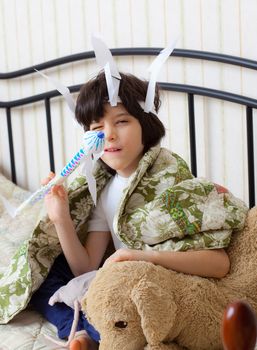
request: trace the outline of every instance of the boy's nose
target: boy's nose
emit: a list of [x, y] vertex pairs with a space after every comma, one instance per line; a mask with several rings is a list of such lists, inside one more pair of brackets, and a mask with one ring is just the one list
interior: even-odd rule
[[105, 138], [108, 142], [109, 141], [116, 139], [116, 133], [114, 129], [114, 128], [109, 127], [104, 129]]

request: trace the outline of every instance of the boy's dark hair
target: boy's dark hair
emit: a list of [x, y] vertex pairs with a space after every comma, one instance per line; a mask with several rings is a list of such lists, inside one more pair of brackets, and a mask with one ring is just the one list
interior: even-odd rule
[[[155, 114], [151, 113], [145, 113], [138, 102], [145, 101], [147, 91], [148, 83], [132, 75], [120, 73], [121, 77], [119, 92], [119, 96], [128, 113], [138, 120], [142, 129], [142, 142], [144, 146], [144, 153], [148, 151], [150, 147], [157, 145], [165, 134], [165, 127]], [[104, 115], [104, 104], [108, 102], [109, 98], [106, 83], [105, 75], [102, 70], [96, 77], [92, 79], [82, 86], [77, 101], [75, 114], [78, 122], [84, 126], [85, 130], [89, 130], [91, 123], [99, 121]], [[160, 106], [159, 90], [157, 86], [155, 94], [154, 106], [157, 114]]]

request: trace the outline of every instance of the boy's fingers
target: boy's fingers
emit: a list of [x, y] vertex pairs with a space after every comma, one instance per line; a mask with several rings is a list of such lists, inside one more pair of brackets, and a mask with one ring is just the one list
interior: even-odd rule
[[50, 172], [48, 176], [49, 177], [47, 177], [41, 181], [42, 186], [43, 185], [47, 185], [55, 176], [55, 173], [51, 172]]
[[45, 185], [50, 181], [49, 178], [46, 178], [41, 181], [41, 185]]
[[60, 194], [63, 198], [65, 196], [66, 192], [63, 186], [61, 185], [57, 186], [60, 188], [58, 188], [59, 196]]
[[55, 173], [51, 172], [50, 172], [47, 178], [48, 180], [49, 178], [49, 182], [51, 180], [55, 177]]
[[54, 185], [51, 189], [51, 193], [54, 194], [58, 194], [59, 190], [59, 186], [58, 185]]
[[61, 197], [65, 197], [66, 192], [65, 191], [64, 187], [61, 185], [54, 185], [51, 190], [51, 194], [60, 196]]

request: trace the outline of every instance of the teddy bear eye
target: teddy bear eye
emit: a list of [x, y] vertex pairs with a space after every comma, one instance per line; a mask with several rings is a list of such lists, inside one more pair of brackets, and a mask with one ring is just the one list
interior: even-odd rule
[[115, 327], [120, 328], [126, 328], [128, 324], [127, 322], [123, 321], [119, 321], [115, 322]]

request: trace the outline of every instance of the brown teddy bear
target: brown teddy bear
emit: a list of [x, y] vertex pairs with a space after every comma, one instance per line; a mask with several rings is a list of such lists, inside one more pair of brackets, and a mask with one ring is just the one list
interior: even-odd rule
[[82, 302], [82, 308], [89, 320], [101, 334], [100, 350], [169, 350], [177, 350], [181, 349], [200, 350], [222, 349], [220, 330], [223, 313], [228, 303], [238, 299], [245, 300], [257, 311], [257, 208], [253, 208], [249, 212], [244, 230], [233, 234], [231, 244], [228, 249], [231, 265], [229, 274], [222, 279], [204, 278], [179, 273], [145, 262], [129, 262], [110, 263], [99, 270]]

